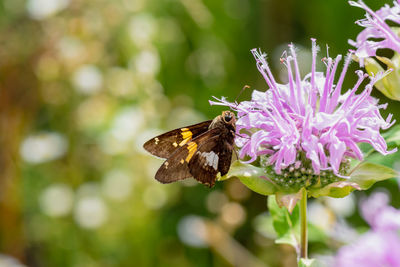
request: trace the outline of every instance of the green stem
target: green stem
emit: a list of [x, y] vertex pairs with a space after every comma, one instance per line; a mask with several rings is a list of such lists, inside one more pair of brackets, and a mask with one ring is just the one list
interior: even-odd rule
[[304, 187], [302, 190], [302, 196], [300, 204], [300, 211], [301, 229], [301, 233], [300, 254], [300, 258], [308, 259], [307, 252], [308, 248], [307, 231], [307, 191]]

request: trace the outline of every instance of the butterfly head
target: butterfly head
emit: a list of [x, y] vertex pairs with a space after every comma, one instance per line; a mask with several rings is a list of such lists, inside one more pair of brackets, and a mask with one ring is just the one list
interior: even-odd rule
[[222, 113], [222, 117], [223, 121], [227, 124], [231, 124], [234, 125], [236, 121], [236, 119], [234, 113], [230, 111], [223, 111]]

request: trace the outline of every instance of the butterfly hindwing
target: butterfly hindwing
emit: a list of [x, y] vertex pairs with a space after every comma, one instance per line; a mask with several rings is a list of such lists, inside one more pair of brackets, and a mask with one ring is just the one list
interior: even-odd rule
[[221, 176], [223, 176], [227, 174], [230, 168], [232, 160], [232, 154], [234, 149], [233, 144], [231, 144], [225, 140], [221, 140], [219, 150], [219, 156], [218, 171], [220, 172]]
[[[225, 124], [216, 125], [212, 130], [216, 131], [203, 141], [199, 143], [198, 147], [192, 158], [188, 164], [190, 172], [196, 180], [211, 187], [215, 184], [217, 173], [220, 172], [221, 176], [227, 174], [230, 168], [232, 157], [232, 153], [234, 149], [234, 134], [230, 131], [235, 128], [229, 129]], [[197, 139], [192, 140], [196, 141]]]
[[216, 135], [209, 138], [202, 143], [194, 154], [191, 160], [188, 164], [189, 166], [189, 170], [193, 177], [198, 181], [210, 187], [214, 186], [216, 178], [218, 172], [218, 168], [220, 159], [219, 146], [219, 135]]
[[156, 156], [163, 158], [169, 158], [171, 155], [193, 139], [207, 131], [211, 122], [211, 120], [185, 127], [176, 129], [163, 134], [153, 138], [146, 142], [143, 146], [147, 151]]
[[187, 178], [193, 176], [193, 173], [191, 173], [189, 163], [192, 161], [195, 154], [199, 147], [217, 134], [217, 129], [212, 129], [200, 135], [174, 152], [161, 166], [158, 170], [155, 176], [156, 180], [157, 180], [163, 183], [169, 183]]
[[187, 150], [183, 147], [177, 151], [161, 165], [156, 174], [155, 179], [162, 183], [169, 183], [185, 179], [192, 176], [189, 170], [188, 163], [184, 161], [187, 156]]

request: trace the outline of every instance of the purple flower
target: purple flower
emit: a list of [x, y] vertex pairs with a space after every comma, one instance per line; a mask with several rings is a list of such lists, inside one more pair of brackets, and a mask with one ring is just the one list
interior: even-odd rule
[[366, 267], [375, 267], [379, 266], [392, 267], [396, 267], [400, 266], [400, 240], [396, 232], [368, 232], [359, 238], [357, 241], [350, 245], [341, 248], [336, 257], [334, 266], [347, 267], [361, 266]]
[[373, 229], [379, 231], [395, 231], [400, 228], [400, 211], [389, 205], [389, 199], [388, 195], [382, 192], [378, 192], [371, 195], [368, 199], [363, 201], [361, 207], [361, 211], [364, 218]]
[[362, 0], [357, 1], [359, 2], [349, 1], [350, 5], [362, 8], [367, 12], [364, 19], [356, 21], [357, 24], [365, 28], [357, 37], [356, 41], [349, 40], [349, 43], [356, 48], [355, 54], [360, 60], [360, 65], [363, 66], [365, 57], [376, 56], [376, 52], [378, 49], [387, 48], [391, 49], [397, 52], [400, 52], [400, 38], [386, 22], [388, 20], [400, 24], [400, 0], [393, 2], [393, 8], [386, 4], [379, 10], [375, 12], [370, 9]]
[[338, 252], [333, 266], [340, 266], [344, 267], [351, 266], [363, 266], [367, 267], [384, 266], [400, 266], [400, 237], [398, 231], [400, 228], [400, 211], [388, 205], [389, 197], [383, 193], [375, 193], [362, 203], [361, 208], [362, 214], [373, 229], [364, 234], [352, 244], [342, 247]]
[[217, 102], [210, 101], [211, 104], [226, 105], [238, 112], [236, 144], [240, 147], [239, 158], [249, 157], [248, 163], [253, 162], [259, 157], [266, 162], [266, 166], [271, 166], [274, 173], [285, 177], [292, 176], [288, 171], [299, 170], [293, 175], [304, 180], [309, 179], [311, 174], [317, 177], [325, 177], [326, 184], [334, 181], [329, 178], [345, 177], [348, 158], [363, 159], [363, 154], [356, 144], [361, 143], [369, 143], [377, 151], [383, 154], [395, 152], [387, 150], [387, 145], [380, 133], [380, 129], [388, 129], [394, 122], [391, 113], [385, 121], [380, 114], [380, 108], [386, 108], [386, 104], [379, 105], [378, 100], [370, 96], [373, 84], [385, 74], [370, 78], [369, 82], [360, 93], [356, 94], [361, 84], [369, 76], [357, 70], [358, 80], [353, 88], [342, 94], [341, 89], [351, 58], [351, 53], [346, 57], [343, 69], [336, 84], [335, 75], [342, 57], [338, 55], [335, 59], [329, 58], [325, 59], [326, 73], [316, 72], [317, 45], [312, 38], [312, 63], [311, 72], [301, 79], [294, 45], [289, 45], [290, 53], [285, 55], [281, 62], [286, 66], [288, 74], [288, 84], [280, 84], [276, 81], [266, 61], [266, 55], [255, 49], [251, 51], [256, 59], [257, 67], [263, 76], [269, 88], [266, 92], [253, 90], [251, 101], [245, 101], [238, 104], [228, 102], [223, 98]]

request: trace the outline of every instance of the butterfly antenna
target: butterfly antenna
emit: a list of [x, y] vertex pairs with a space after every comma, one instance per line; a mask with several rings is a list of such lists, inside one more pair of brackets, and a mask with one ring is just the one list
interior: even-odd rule
[[251, 87], [249, 85], [245, 85], [235, 99], [234, 103], [236, 103], [236, 102], [239, 97], [244, 91], [245, 89], [249, 89]]

